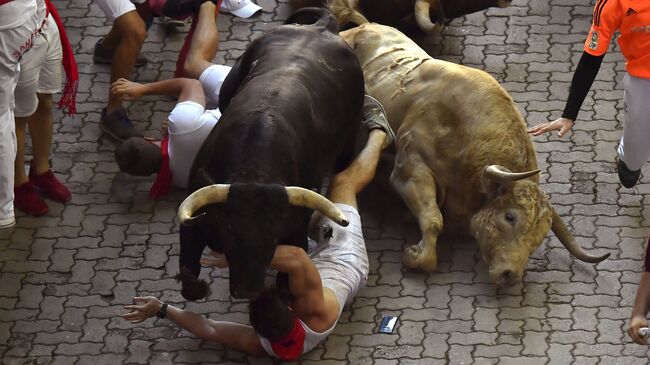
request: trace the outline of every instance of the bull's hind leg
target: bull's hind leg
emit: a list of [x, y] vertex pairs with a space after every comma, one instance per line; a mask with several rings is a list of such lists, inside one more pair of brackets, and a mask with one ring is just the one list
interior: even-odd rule
[[437, 254], [436, 250], [437, 238], [443, 227], [443, 218], [436, 201], [436, 188], [433, 174], [420, 155], [410, 144], [410, 136], [404, 135], [399, 138], [397, 155], [394, 168], [390, 179], [393, 186], [400, 195], [412, 213], [417, 217], [422, 234], [422, 238], [420, 242], [405, 249], [402, 258], [403, 264], [408, 268], [425, 271], [434, 271], [437, 266]]

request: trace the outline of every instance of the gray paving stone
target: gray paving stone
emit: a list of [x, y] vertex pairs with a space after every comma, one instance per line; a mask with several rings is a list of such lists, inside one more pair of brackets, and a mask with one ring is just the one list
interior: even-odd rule
[[[572, 133], [567, 137], [534, 137], [543, 188], [582, 246], [601, 252], [612, 252], [612, 258], [595, 266], [574, 261], [553, 235], [534, 254], [521, 285], [502, 291], [491, 285], [472, 241], [439, 246], [439, 272], [427, 274], [409, 272], [401, 267], [401, 249], [419, 239], [419, 229], [403, 206], [363, 210], [371, 269], [370, 279], [327, 342], [307, 355], [302, 364], [646, 364], [648, 350], [630, 343], [625, 331], [639, 278], [648, 226], [644, 206], [650, 204], [650, 185], [642, 179], [635, 190], [621, 189], [612, 162], [621, 132], [624, 61], [616, 44], [607, 55]], [[150, 321], [136, 328], [115, 317], [135, 294], [151, 293], [173, 303], [184, 303], [171, 276], [178, 271], [178, 224], [175, 217], [182, 191], [154, 202], [146, 194], [153, 179], [132, 178], [118, 172], [112, 142], [100, 136], [97, 125], [109, 80], [109, 67], [92, 65], [91, 49], [110, 27], [97, 5], [75, 0], [55, 0], [77, 53], [80, 75], [78, 115], [72, 119], [55, 110], [55, 139], [52, 162], [58, 176], [74, 191], [72, 201], [65, 205], [52, 202], [50, 215], [38, 218], [19, 216], [17, 228], [9, 239], [0, 238], [0, 356], [9, 364], [113, 364], [128, 363], [179, 364], [197, 363], [270, 364], [270, 360], [256, 359], [189, 337], [165, 321]], [[534, 1], [516, 0], [508, 9], [493, 9], [454, 20], [442, 34], [421, 41], [435, 57], [489, 71], [509, 91], [529, 126], [560, 116], [593, 12], [593, 1], [573, 0]], [[219, 14], [220, 50], [214, 60], [231, 65], [252, 39], [282, 23], [290, 11], [287, 1], [258, 0], [265, 12], [247, 21]], [[152, 62], [132, 75], [139, 82], [170, 78], [185, 33], [166, 35], [155, 21], [142, 49]], [[213, 319], [247, 320], [246, 304], [228, 302], [227, 275], [211, 272], [212, 295], [206, 301], [186, 306]], [[149, 97], [126, 105], [137, 126], [151, 135], [174, 105], [171, 99]], [[377, 335], [378, 322], [384, 314], [398, 315], [401, 321], [394, 335]]]

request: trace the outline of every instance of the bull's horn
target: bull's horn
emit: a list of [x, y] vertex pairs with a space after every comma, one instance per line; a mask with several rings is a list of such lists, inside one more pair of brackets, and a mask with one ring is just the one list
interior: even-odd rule
[[574, 238], [554, 208], [552, 208], [552, 229], [554, 233], [560, 241], [575, 258], [588, 263], [598, 263], [604, 260], [610, 256], [610, 252], [600, 256], [593, 256], [585, 252], [582, 247], [577, 244]]
[[295, 206], [300, 206], [309, 208], [318, 211], [327, 217], [331, 219], [340, 225], [346, 227], [349, 223], [346, 216], [329, 200], [316, 192], [300, 187], [286, 187], [286, 191], [288, 196], [289, 204]]
[[193, 217], [193, 215], [196, 211], [202, 207], [211, 204], [223, 203], [227, 200], [230, 186], [229, 184], [213, 184], [215, 185], [210, 185], [197, 190], [187, 197], [180, 206], [178, 212], [178, 217], [181, 224], [187, 224], [198, 217]]
[[526, 172], [514, 173], [510, 171], [506, 168], [502, 166], [498, 165], [490, 165], [485, 168], [485, 172], [487, 177], [493, 181], [500, 183], [510, 182], [525, 179], [531, 177], [540, 173], [540, 170], [538, 169]]
[[[414, 12], [416, 23], [423, 32], [430, 33], [440, 32], [443, 28], [445, 19], [442, 5], [439, 0], [416, 0]], [[437, 19], [436, 23], [432, 23], [430, 15], [431, 8], [433, 8]]]

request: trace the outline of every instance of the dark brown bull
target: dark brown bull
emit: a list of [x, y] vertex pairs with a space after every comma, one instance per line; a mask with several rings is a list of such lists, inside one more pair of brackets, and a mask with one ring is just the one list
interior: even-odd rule
[[329, 6], [338, 17], [339, 24], [350, 22], [358, 24], [363, 24], [369, 21], [394, 26], [398, 26], [405, 19], [414, 17], [419, 28], [424, 32], [429, 33], [440, 32], [446, 23], [458, 17], [484, 10], [490, 7], [508, 7], [513, 0], [290, 0], [291, 4], [295, 9], [310, 6]]
[[[199, 280], [201, 254], [207, 244], [213, 251], [224, 252], [229, 264], [231, 294], [235, 297], [255, 299], [263, 290], [266, 271], [278, 244], [292, 244], [307, 249], [307, 229], [312, 209], [316, 209], [340, 224], [347, 225], [345, 218], [332, 203], [309, 189], [320, 189], [323, 179], [332, 168], [345, 166], [353, 156], [355, 133], [360, 125], [364, 95], [363, 76], [359, 63], [352, 51], [339, 36], [335, 18], [325, 9], [302, 9], [291, 16], [286, 22], [314, 25], [285, 25], [268, 32], [252, 42], [237, 61], [221, 87], [219, 105], [224, 114], [200, 148], [191, 170], [188, 183], [190, 195], [179, 208], [181, 252], [179, 265], [184, 298], [194, 300], [205, 297], [207, 289], [205, 282]], [[346, 93], [346, 101], [339, 100]]]

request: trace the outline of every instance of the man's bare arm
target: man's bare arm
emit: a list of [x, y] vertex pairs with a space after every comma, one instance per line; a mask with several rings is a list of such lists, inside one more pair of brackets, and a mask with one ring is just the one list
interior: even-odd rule
[[647, 340], [639, 336], [637, 331], [642, 327], [648, 327], [647, 316], [648, 312], [650, 309], [650, 272], [643, 272], [639, 284], [635, 302], [633, 307], [628, 335], [638, 344], [647, 344]]
[[287, 274], [288, 275], [289, 289], [292, 295], [296, 297], [297, 301], [316, 312], [321, 311], [324, 303], [323, 290], [320, 276], [318, 271], [305, 251], [299, 247], [287, 245], [278, 245], [270, 265], [271, 268]]
[[[254, 330], [249, 326], [236, 323], [211, 320], [195, 313], [168, 305], [166, 311], [166, 318], [174, 322], [184, 329], [203, 339], [220, 343], [232, 349], [256, 356], [261, 356], [266, 354]], [[142, 304], [125, 306], [126, 310], [127, 309], [132, 311], [121, 316], [125, 319], [133, 323], [139, 323], [148, 318], [155, 316], [160, 310], [163, 303], [156, 298], [152, 297], [136, 297], [134, 302]]]
[[177, 97], [179, 102], [188, 101], [193, 101], [205, 107], [205, 96], [201, 84], [198, 80], [185, 78], [176, 78], [174, 79], [164, 80], [151, 83], [142, 84], [123, 79], [119, 79], [111, 85], [110, 94], [119, 97], [124, 100], [134, 100], [146, 95], [167, 95]]

